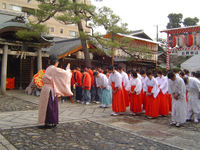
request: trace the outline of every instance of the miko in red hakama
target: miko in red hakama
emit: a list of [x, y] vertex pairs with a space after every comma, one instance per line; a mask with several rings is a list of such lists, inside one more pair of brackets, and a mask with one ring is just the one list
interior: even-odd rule
[[[154, 117], [158, 117], [159, 115], [159, 104], [157, 96], [155, 99], [152, 93], [152, 95], [150, 96], [146, 95], [146, 109], [145, 113], [147, 116]], [[151, 93], [151, 90], [154, 88], [149, 86], [148, 86], [148, 92]]]
[[[133, 94], [131, 92], [130, 97], [130, 111], [136, 113], [140, 113], [142, 110], [142, 93], [140, 92], [141, 93], [137, 95], [136, 92]], [[131, 86], [131, 91], [135, 91], [134, 90], [136, 86]]]
[[123, 81], [122, 83], [122, 88], [124, 95], [124, 96], [126, 107], [129, 107], [129, 91], [126, 90], [123, 85]]
[[169, 101], [167, 93], [165, 94], [164, 95], [162, 91], [160, 91], [158, 95], [159, 103], [159, 115], [169, 115]]
[[[126, 111], [126, 106], [124, 98], [124, 94], [122, 88], [119, 88], [116, 93], [113, 93], [112, 108], [112, 109], [115, 113], [124, 112]], [[116, 83], [112, 82], [112, 89], [115, 90], [116, 90], [115, 84]]]

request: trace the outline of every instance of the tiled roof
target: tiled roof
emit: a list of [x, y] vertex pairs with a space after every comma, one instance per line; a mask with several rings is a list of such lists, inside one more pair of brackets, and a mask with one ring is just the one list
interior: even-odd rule
[[3, 10], [0, 10], [0, 16], [1, 20], [0, 18], [0, 24], [1, 24], [5, 22], [10, 21], [10, 20], [16, 18], [14, 17], [18, 16], [22, 15], [22, 12], [17, 12], [19, 13], [15, 12]]
[[73, 50], [81, 46], [81, 40], [79, 38], [75, 38], [73, 39], [66, 39], [64, 40], [62, 39], [58, 41], [55, 41], [55, 44], [45, 51], [49, 54], [56, 54], [54, 55], [60, 56]]

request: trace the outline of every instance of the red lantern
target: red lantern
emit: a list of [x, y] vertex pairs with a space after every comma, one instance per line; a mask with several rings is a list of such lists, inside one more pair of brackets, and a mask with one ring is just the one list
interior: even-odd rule
[[183, 35], [178, 35], [177, 38], [177, 43], [180, 48], [184, 47], [185, 45], [185, 36]]
[[169, 46], [173, 48], [174, 47], [175, 47], [177, 43], [177, 39], [176, 36], [173, 35], [169, 37]]
[[189, 34], [187, 35], [185, 41], [186, 39], [186, 46], [189, 47], [193, 45], [193, 35], [191, 34]]

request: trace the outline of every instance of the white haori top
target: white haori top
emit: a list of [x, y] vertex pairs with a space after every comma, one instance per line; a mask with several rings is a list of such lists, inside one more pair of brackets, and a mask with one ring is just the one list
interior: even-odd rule
[[101, 73], [99, 73], [99, 77], [95, 79], [97, 80], [96, 81], [97, 87], [103, 86], [104, 87], [108, 90], [110, 89], [110, 86], [108, 84], [108, 79], [106, 75]]
[[168, 90], [169, 94], [171, 94], [175, 93], [177, 96], [178, 92], [180, 96], [178, 97], [180, 98], [185, 98], [186, 94], [186, 90], [184, 82], [182, 78], [176, 76], [175, 82], [174, 80], [173, 82], [170, 78], [168, 81]]
[[161, 79], [160, 77], [157, 77], [158, 85], [159, 86], [161, 86], [159, 88], [165, 96], [166, 92], [167, 94], [168, 88], [168, 83], [167, 78], [162, 75]]
[[134, 90], [136, 93], [136, 95], [139, 95], [140, 94], [142, 89], [142, 85], [141, 81], [138, 77], [136, 78], [132, 78], [130, 81], [130, 83], [128, 87], [130, 88], [128, 88], [130, 92], [131, 91], [131, 87], [134, 86], [136, 86]]
[[128, 87], [129, 81], [128, 76], [123, 70], [121, 73], [123, 85], [126, 91], [127, 90], [128, 92]]
[[141, 77], [141, 84], [142, 82], [143, 92], [144, 90], [144, 85], [147, 79], [148, 79], [147, 75], [146, 77]]
[[200, 90], [200, 82], [197, 78], [193, 77], [187, 77], [189, 78], [189, 82], [187, 86], [186, 84], [186, 89], [188, 92], [188, 96], [192, 95], [191, 96], [194, 94], [199, 94]]
[[137, 74], [138, 78], [141, 79], [142, 78], [140, 74], [138, 72]]
[[148, 87], [153, 87], [152, 91], [151, 89], [151, 94], [152, 92], [155, 99], [160, 91], [158, 87], [158, 85], [157, 78], [156, 80], [153, 76], [151, 80], [148, 78], [145, 83], [144, 86], [143, 90], [144, 88], [144, 92], [148, 91]]
[[112, 86], [112, 82], [116, 83], [115, 84], [115, 87], [122, 88], [122, 77], [120, 73], [115, 70], [115, 72], [110, 74], [108, 81], [108, 84]]

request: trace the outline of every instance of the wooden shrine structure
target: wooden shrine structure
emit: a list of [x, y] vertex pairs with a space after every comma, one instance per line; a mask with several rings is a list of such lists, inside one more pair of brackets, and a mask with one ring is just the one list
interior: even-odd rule
[[3, 18], [0, 22], [0, 55], [1, 75], [0, 73], [1, 79], [1, 93], [4, 94], [6, 93], [6, 86], [7, 82], [6, 80], [7, 78], [11, 78], [15, 79], [15, 83], [17, 83], [18, 88], [26, 87], [30, 82], [31, 81], [34, 74], [38, 71], [42, 69], [42, 65], [43, 57], [49, 57], [49, 53], [48, 55], [45, 51], [42, 51], [42, 48], [46, 48], [51, 46], [54, 42], [43, 37], [32, 37], [32, 40], [25, 40], [21, 38], [20, 38], [16, 35], [16, 31], [26, 29], [30, 30], [25, 24], [27, 20], [23, 17], [18, 14], [12, 14], [5, 11], [4, 12], [0, 11], [0, 17]]

